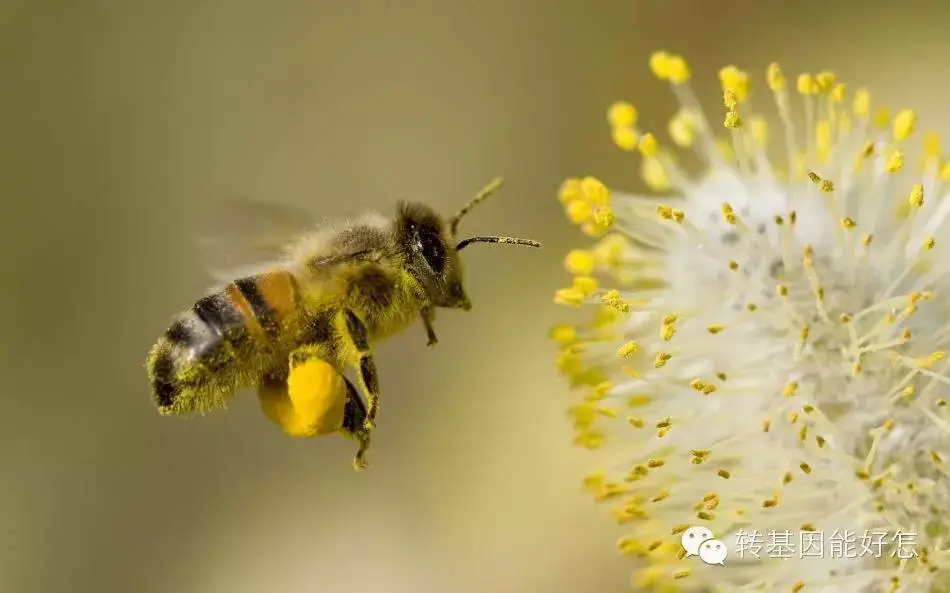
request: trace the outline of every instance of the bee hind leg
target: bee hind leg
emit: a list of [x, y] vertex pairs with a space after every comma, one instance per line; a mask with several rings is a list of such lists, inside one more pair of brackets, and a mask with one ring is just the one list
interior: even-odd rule
[[367, 432], [375, 428], [375, 422], [379, 405], [379, 383], [375, 363], [369, 348], [368, 333], [364, 324], [352, 311], [346, 310], [344, 314], [346, 328], [350, 338], [359, 355], [358, 370], [362, 386], [367, 398], [367, 411], [363, 426]]
[[364, 428], [367, 413], [366, 408], [352, 383], [344, 378], [347, 390], [347, 398], [344, 410], [343, 422], [340, 432], [348, 438], [355, 440], [359, 443], [359, 448], [353, 462], [354, 469], [359, 470], [366, 468], [368, 464], [366, 459], [370, 446], [370, 432]]

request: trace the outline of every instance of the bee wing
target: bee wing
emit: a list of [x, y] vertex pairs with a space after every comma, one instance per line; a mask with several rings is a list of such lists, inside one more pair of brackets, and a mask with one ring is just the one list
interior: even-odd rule
[[221, 202], [211, 209], [211, 213], [202, 226], [203, 230], [198, 240], [206, 265], [215, 279], [222, 280], [234, 278], [237, 271], [273, 267], [277, 261], [285, 258], [287, 246], [295, 239], [319, 226], [314, 216], [305, 209], [289, 205], [246, 198], [238, 198]]

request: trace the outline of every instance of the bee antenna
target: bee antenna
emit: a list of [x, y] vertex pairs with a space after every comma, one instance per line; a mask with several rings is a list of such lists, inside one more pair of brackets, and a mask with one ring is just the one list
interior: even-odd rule
[[455, 236], [460, 220], [476, 206], [482, 202], [499, 189], [504, 182], [503, 178], [496, 178], [476, 194], [476, 196], [471, 200], [457, 213], [449, 220], [451, 234]]
[[499, 244], [520, 245], [540, 248], [541, 244], [537, 241], [519, 238], [498, 236], [475, 236], [459, 242], [456, 246], [456, 251], [460, 251], [465, 247], [474, 243], [492, 243]]

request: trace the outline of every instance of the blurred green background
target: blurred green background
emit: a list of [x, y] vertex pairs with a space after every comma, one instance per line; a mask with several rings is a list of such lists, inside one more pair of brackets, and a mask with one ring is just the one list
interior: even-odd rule
[[[918, 107], [922, 127], [950, 130], [947, 47], [950, 13], [943, 2], [585, 0], [275, 1], [4, 0], [0, 2], [0, 256], [4, 270], [0, 304], [0, 590], [4, 593], [116, 592], [223, 593], [577, 592], [627, 590], [628, 571], [614, 550], [615, 527], [580, 491], [579, 478], [597, 459], [573, 448], [563, 412], [570, 396], [555, 374], [546, 328], [561, 315], [549, 297], [563, 281], [562, 252], [584, 239], [566, 223], [554, 195], [563, 176], [594, 174], [611, 186], [639, 189], [636, 159], [612, 148], [603, 111], [616, 98], [632, 99], [641, 109], [643, 126], [665, 137], [666, 120], [676, 109], [667, 88], [649, 76], [646, 59], [654, 48], [682, 53], [692, 62], [697, 92], [715, 110], [719, 102], [717, 67], [734, 62], [760, 76], [769, 60], [780, 60], [789, 74], [832, 67], [853, 87], [862, 82], [895, 107]], [[261, 416], [254, 397], [236, 398], [230, 411], [191, 421], [160, 418], [151, 407], [142, 364], [147, 350], [175, 312], [192, 302], [209, 282], [192, 240], [213, 202], [239, 195], [306, 206], [325, 216], [390, 206], [397, 198], [422, 198], [449, 213], [496, 174], [509, 179], [503, 193], [466, 220], [466, 231], [523, 234], [545, 242], [543, 252], [482, 248], [465, 252], [472, 313], [443, 313], [437, 324], [440, 345], [427, 350], [421, 324], [380, 349], [383, 406], [370, 470], [356, 475], [349, 466], [355, 447], [342, 439], [291, 441]]]

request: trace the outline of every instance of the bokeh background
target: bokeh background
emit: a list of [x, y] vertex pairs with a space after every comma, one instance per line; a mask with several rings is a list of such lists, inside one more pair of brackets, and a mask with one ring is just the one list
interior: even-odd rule
[[[697, 90], [712, 109], [719, 103], [717, 68], [731, 62], [759, 74], [776, 58], [790, 74], [829, 67], [893, 105], [918, 107], [923, 127], [950, 130], [949, 10], [939, 1], [483, 0], [376, 1], [128, 0], [3, 0], [0, 4], [0, 242], [0, 589], [3, 593], [120, 592], [284, 593], [531, 592], [624, 591], [628, 572], [614, 551], [615, 527], [580, 491], [579, 478], [594, 459], [573, 448], [563, 412], [570, 396], [555, 374], [546, 328], [560, 316], [549, 295], [562, 283], [561, 254], [583, 238], [564, 221], [554, 194], [563, 176], [594, 174], [616, 187], [640, 189], [635, 159], [609, 144], [604, 108], [618, 97], [636, 101], [646, 128], [662, 132], [675, 107], [665, 86], [651, 79], [645, 60], [654, 48], [684, 53], [693, 65]], [[473, 312], [440, 315], [438, 348], [426, 349], [421, 325], [383, 346], [378, 354], [384, 401], [370, 470], [356, 475], [349, 467], [354, 445], [336, 437], [317, 442], [286, 439], [259, 414], [255, 397], [238, 397], [227, 412], [191, 421], [161, 418], [152, 410], [142, 365], [146, 351], [174, 312], [190, 304], [209, 281], [192, 239], [215, 202], [239, 195], [307, 207], [326, 217], [374, 207], [386, 211], [397, 198], [420, 198], [449, 213], [496, 174], [509, 179], [505, 191], [466, 221], [466, 231], [511, 233], [541, 239], [544, 251], [477, 248], [465, 253]]]

